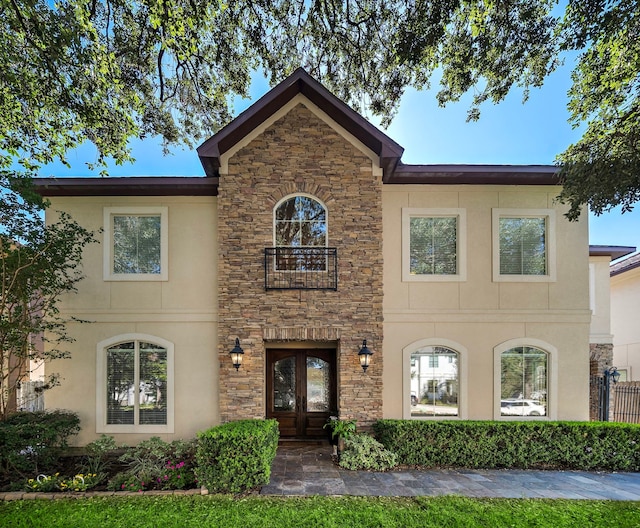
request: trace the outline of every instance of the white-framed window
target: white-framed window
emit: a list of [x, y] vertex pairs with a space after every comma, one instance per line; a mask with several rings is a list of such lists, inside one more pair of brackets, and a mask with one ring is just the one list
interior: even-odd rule
[[551, 282], [556, 280], [555, 214], [555, 210], [547, 209], [528, 210], [524, 209], [493, 209], [492, 213], [493, 247], [493, 281], [498, 282]]
[[621, 382], [633, 381], [633, 379], [631, 373], [631, 366], [622, 366], [617, 368], [617, 372], [621, 374], [618, 381]]
[[465, 364], [467, 351], [461, 344], [445, 339], [432, 338], [418, 341], [403, 348], [403, 418], [408, 419], [449, 419], [466, 418], [466, 389], [467, 389]]
[[172, 433], [174, 429], [174, 348], [172, 343], [158, 337], [142, 334], [125, 334], [97, 343], [96, 399], [96, 432], [101, 433]]
[[168, 207], [106, 207], [104, 211], [104, 280], [159, 281], [168, 281]]
[[439, 209], [402, 208], [402, 239], [403, 281], [466, 281], [466, 210], [457, 208]]
[[296, 194], [283, 198], [274, 208], [274, 245], [276, 249], [276, 256], [274, 266], [276, 271], [327, 271], [327, 258], [325, 250], [328, 240], [328, 218], [326, 206], [312, 196], [304, 194]]
[[503, 343], [494, 348], [494, 356], [495, 366], [494, 379], [496, 399], [494, 410], [494, 419], [555, 419], [557, 412], [557, 350], [549, 344], [532, 338], [520, 338]]

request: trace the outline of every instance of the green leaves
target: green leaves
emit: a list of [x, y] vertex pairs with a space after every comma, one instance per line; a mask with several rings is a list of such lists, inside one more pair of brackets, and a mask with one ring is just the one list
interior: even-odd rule
[[428, 89], [434, 71], [441, 73], [437, 101], [442, 105], [459, 101], [463, 94], [474, 91], [467, 119], [478, 120], [482, 103], [502, 101], [514, 87], [521, 88], [525, 101], [531, 88], [541, 86], [547, 76], [561, 64], [565, 52], [580, 52], [568, 104], [574, 126], [588, 125], [584, 137], [557, 157], [565, 184], [560, 199], [570, 204], [569, 218], [577, 218], [584, 203], [598, 213], [618, 205], [628, 210], [638, 198], [638, 102], [640, 62], [640, 4], [632, 0], [570, 0], [563, 18], [556, 11], [558, 0], [432, 0], [361, 0], [357, 2], [266, 0], [230, 2], [202, 0], [96, 0], [92, 2], [65, 0], [53, 4], [45, 0], [0, 0], [0, 169], [20, 165], [30, 172], [55, 159], [65, 160], [68, 151], [89, 140], [98, 148], [91, 166], [104, 166], [110, 157], [118, 164], [131, 161], [129, 138], [162, 137], [165, 149], [174, 144], [192, 145], [230, 122], [233, 111], [230, 102], [234, 96], [247, 97], [252, 73], [260, 70], [275, 84], [301, 65], [349, 105], [381, 117], [384, 126], [390, 124], [406, 88]]
[[276, 455], [279, 435], [278, 422], [274, 420], [247, 419], [227, 423], [198, 433], [196, 458], [197, 464], [196, 472], [199, 483], [212, 492], [238, 493], [269, 482], [271, 471], [271, 465]]
[[182, 143], [188, 145], [216, 131], [231, 119], [230, 97], [248, 94], [251, 72], [261, 68], [275, 83], [301, 65], [347, 102], [358, 107], [365, 105], [389, 123], [407, 86], [427, 87], [433, 70], [442, 68], [443, 78], [439, 102], [456, 101], [468, 89], [484, 84], [474, 103], [474, 117], [481, 101], [502, 99], [512, 85], [536, 85], [555, 66], [553, 32], [557, 20], [549, 16], [552, 1], [507, 0], [499, 3], [447, 0], [407, 2], [403, 0], [363, 0], [359, 2], [272, 0], [227, 3], [204, 0], [175, 0], [132, 2], [128, 0], [99, 0], [89, 3], [76, 0], [62, 0], [54, 5], [44, 0], [0, 0], [0, 54], [4, 67], [0, 79], [0, 159], [5, 167], [17, 162], [31, 169], [57, 158], [64, 160], [67, 152], [86, 140], [94, 143], [99, 151], [94, 165], [103, 165], [108, 156], [119, 162], [130, 161], [129, 137], [161, 136], [166, 144]]
[[[47, 360], [66, 357], [67, 353], [64, 344], [73, 340], [65, 331], [65, 321], [59, 314], [58, 303], [61, 296], [74, 291], [77, 284], [83, 277], [80, 265], [83, 247], [95, 241], [92, 233], [73, 221], [66, 213], [58, 213], [57, 218], [46, 224], [43, 216], [43, 210], [47, 204], [33, 190], [28, 179], [18, 178], [7, 172], [0, 172], [0, 363], [3, 367], [0, 371], [0, 419], [5, 418], [12, 410], [12, 404], [19, 381], [29, 370], [29, 360]], [[55, 374], [50, 374], [45, 383], [48, 388], [58, 382]], [[42, 343], [43, 338], [47, 340], [47, 346], [42, 350], [34, 343]]]
[[380, 420], [373, 425], [376, 438], [388, 449], [398, 455], [398, 463], [428, 467], [453, 467], [493, 469], [502, 468], [528, 468], [625, 471], [637, 471], [640, 466], [640, 455], [637, 446], [640, 441], [640, 426], [633, 424], [598, 422], [556, 422], [434, 421]]
[[563, 25], [568, 46], [588, 46], [582, 51], [573, 74], [574, 83], [569, 92], [569, 108], [574, 126], [587, 122], [587, 128], [582, 138], [557, 157], [562, 166], [563, 190], [559, 198], [571, 206], [568, 216], [573, 219], [578, 217], [582, 205], [586, 204], [598, 215], [619, 205], [627, 212], [640, 197], [640, 114], [640, 4], [629, 0], [606, 2], [591, 0], [586, 2], [570, 2]]
[[354, 470], [362, 470], [385, 471], [392, 469], [397, 463], [397, 456], [392, 452], [386, 450], [382, 444], [369, 435], [365, 434], [354, 434], [347, 439], [345, 443], [345, 448], [340, 455], [339, 465], [345, 469]]

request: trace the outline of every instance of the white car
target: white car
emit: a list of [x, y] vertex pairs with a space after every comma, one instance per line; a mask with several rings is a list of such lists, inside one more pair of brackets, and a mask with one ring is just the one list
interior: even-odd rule
[[506, 416], [546, 416], [546, 409], [544, 405], [541, 405], [539, 401], [526, 399], [507, 399], [505, 400], [501, 400], [501, 415]]

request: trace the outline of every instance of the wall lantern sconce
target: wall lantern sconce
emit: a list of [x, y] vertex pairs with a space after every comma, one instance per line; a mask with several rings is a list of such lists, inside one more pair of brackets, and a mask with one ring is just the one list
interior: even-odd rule
[[613, 366], [604, 371], [605, 382], [607, 383], [612, 380], [614, 384], [617, 384], [619, 380], [621, 374], [620, 373], [615, 366]]
[[358, 353], [359, 359], [364, 372], [366, 371], [370, 364], [371, 358], [373, 353], [367, 346], [366, 338], [362, 344], [362, 346]]
[[236, 338], [234, 348], [230, 352], [232, 363], [237, 372], [242, 364], [244, 352], [240, 345], [239, 338]]

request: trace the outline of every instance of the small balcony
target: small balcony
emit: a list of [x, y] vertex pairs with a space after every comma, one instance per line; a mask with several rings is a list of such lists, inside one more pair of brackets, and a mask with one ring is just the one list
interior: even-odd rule
[[280, 247], [278, 248], [265, 248], [264, 258], [265, 280], [265, 290], [281, 289], [314, 290], [337, 290], [337, 248], [313, 247], [296, 248], [292, 247]]

